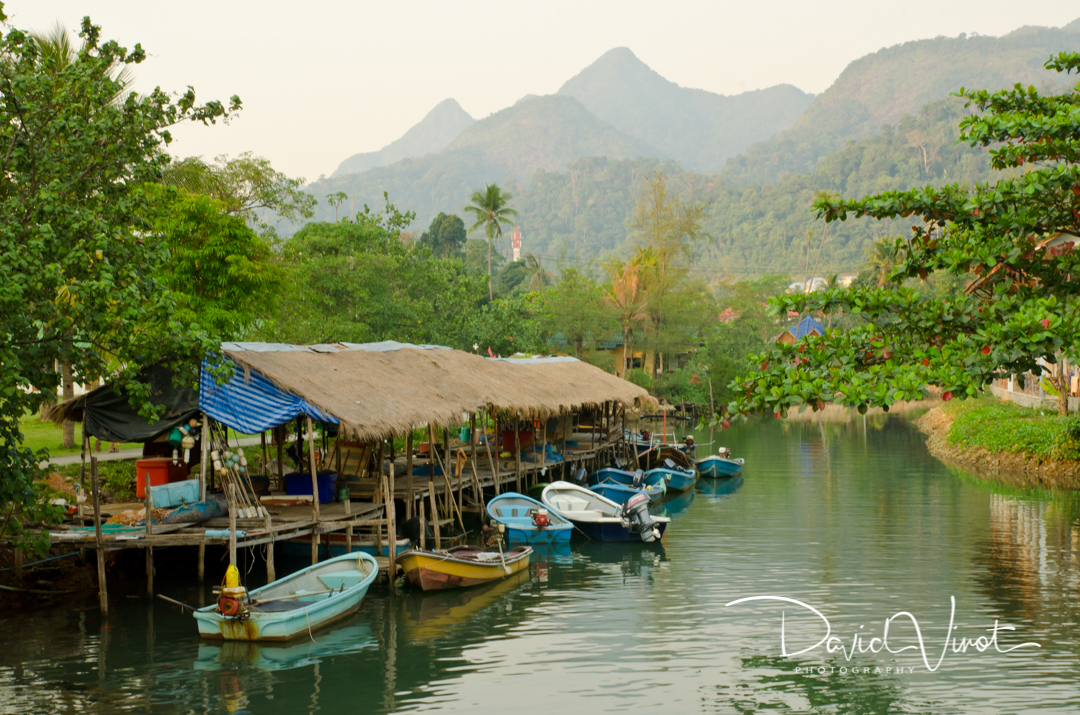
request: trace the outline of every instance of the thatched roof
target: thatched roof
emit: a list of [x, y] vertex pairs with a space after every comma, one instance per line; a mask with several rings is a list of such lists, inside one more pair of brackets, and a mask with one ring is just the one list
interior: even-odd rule
[[296, 395], [338, 419], [347, 434], [362, 440], [386, 438], [429, 423], [446, 426], [460, 423], [487, 405], [510, 415], [541, 418], [608, 401], [618, 401], [630, 407], [656, 407], [656, 401], [644, 389], [574, 358], [490, 359], [440, 346], [417, 346], [390, 342], [364, 345], [344, 344], [309, 346], [226, 343], [221, 348], [240, 368], [255, 369], [279, 388]]

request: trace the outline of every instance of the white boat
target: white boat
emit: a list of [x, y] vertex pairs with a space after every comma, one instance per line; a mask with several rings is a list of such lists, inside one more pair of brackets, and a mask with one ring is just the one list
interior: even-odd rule
[[623, 506], [588, 489], [565, 481], [557, 481], [547, 486], [542, 493], [542, 502], [560, 516], [572, 522], [588, 538], [600, 541], [639, 541], [650, 542], [661, 538], [670, 519], [663, 517], [654, 517], [648, 512], [649, 496], [642, 494], [632, 498]]
[[378, 574], [378, 567], [374, 557], [362, 552], [355, 552], [336, 557], [309, 567], [240, 596], [224, 593], [216, 604], [199, 609], [193, 613], [203, 638], [243, 641], [285, 641], [346, 617], [357, 610], [361, 601]]

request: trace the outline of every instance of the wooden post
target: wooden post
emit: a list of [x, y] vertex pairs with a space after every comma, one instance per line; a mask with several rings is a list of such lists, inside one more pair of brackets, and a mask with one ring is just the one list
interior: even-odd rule
[[435, 541], [435, 550], [441, 550], [440, 523], [440, 518], [436, 503], [433, 481], [428, 483], [428, 494], [430, 503], [431, 517]]
[[149, 539], [153, 533], [152, 527], [153, 519], [152, 514], [151, 481], [149, 472], [147, 472], [145, 477], [144, 500], [146, 535], [148, 541], [145, 550], [145, 560], [147, 575], [147, 594], [153, 597], [153, 577], [154, 573], [153, 552]]
[[521, 450], [519, 434], [519, 420], [515, 419], [513, 425], [515, 449], [515, 475], [516, 491], [521, 494]]
[[486, 420], [485, 418], [483, 428], [485, 449], [492, 472], [492, 476], [496, 495], [500, 494], [500, 489], [497, 465], [492, 457], [491, 446], [486, 433]]
[[[200, 449], [200, 465], [199, 476], [201, 501], [206, 501], [207, 493], [207, 463], [210, 439], [209, 434], [209, 417], [203, 413], [201, 428]], [[201, 543], [198, 547], [197, 579], [201, 583], [205, 580], [205, 544]]]
[[406, 519], [412, 519], [414, 508], [413, 481], [413, 430], [410, 426], [406, 439], [406, 511], [405, 515]]
[[[86, 432], [85, 420], [83, 426], [83, 439], [81, 445], [80, 485], [80, 494], [85, 500], [86, 482], [86, 464], [87, 452], [89, 445], [89, 436]], [[85, 509], [83, 503], [78, 503], [77, 510], [77, 514], [81, 521], [84, 516]]]
[[274, 535], [272, 529], [271, 517], [268, 511], [264, 511], [264, 526], [268, 533], [270, 541], [266, 545], [266, 560], [267, 582], [271, 583], [276, 580], [276, 573], [274, 557]]
[[[306, 420], [308, 431], [309, 457], [313, 491], [313, 519], [318, 527], [320, 520], [319, 493], [317, 478], [317, 467], [315, 455], [315, 446], [313, 424], [311, 418], [307, 416]], [[313, 563], [317, 563], [317, 552], [313, 550]]]
[[102, 616], [106, 616], [108, 612], [108, 602], [105, 567], [105, 554], [101, 524], [99, 479], [97, 469], [97, 458], [91, 454], [90, 460], [91, 464], [91, 482], [96, 554], [99, 590], [99, 605]]
[[420, 550], [426, 550], [426, 536], [425, 509], [423, 499], [421, 499], [418, 506], [418, 513], [420, 532]]
[[277, 450], [278, 482], [278, 489], [285, 489], [284, 478], [284, 466], [283, 461], [284, 451], [284, 426], [280, 426], [279, 428], [275, 428], [274, 433], [276, 442]]
[[228, 490], [229, 524], [229, 561], [230, 565], [236, 565], [236, 510], [237, 508], [235, 484], [230, 483]]
[[[386, 499], [385, 482], [382, 469], [385, 445], [385, 440], [380, 440], [379, 447], [376, 459], [376, 492], [378, 495], [378, 499], [384, 503], [384, 513]], [[382, 524], [376, 524], [375, 535], [376, 542], [375, 547], [377, 556], [382, 556]]]
[[392, 460], [389, 466], [389, 474], [387, 484], [387, 493], [388, 497], [386, 508], [387, 528], [389, 545], [388, 552], [388, 574], [389, 582], [393, 584], [396, 573], [396, 521], [395, 496], [395, 466]]
[[[354, 528], [351, 524], [346, 529], [346, 553], [351, 553]], [[351, 515], [351, 492], [343, 504], [344, 511], [347, 516]]]
[[270, 471], [268, 467], [268, 451], [265, 431], [260, 433], [260, 442], [261, 446], [263, 474], [269, 477]]

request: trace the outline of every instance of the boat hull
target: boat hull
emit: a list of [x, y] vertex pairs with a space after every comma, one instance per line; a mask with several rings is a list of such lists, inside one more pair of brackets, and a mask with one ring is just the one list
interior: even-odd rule
[[656, 474], [662, 474], [668, 491], [684, 492], [692, 489], [696, 480], [697, 476], [696, 472], [690, 471], [676, 470], [664, 468], [658, 468], [646, 473], [646, 477]]
[[[586, 522], [578, 522], [576, 525], [585, 536], [594, 541], [607, 542], [626, 542], [643, 543], [640, 534], [632, 530], [623, 524], [607, 522], [590, 523]], [[657, 521], [656, 526], [662, 538], [666, 530], [667, 521]]]
[[737, 461], [724, 459], [719, 457], [708, 457], [697, 462], [697, 468], [701, 476], [711, 478], [721, 478], [737, 476], [741, 473], [743, 465]]
[[543, 546], [569, 543], [573, 528], [573, 524], [562, 527], [552, 527], [527, 529], [514, 527], [507, 527], [507, 536], [511, 545], [522, 544]]
[[378, 568], [373, 558], [365, 554], [353, 553], [323, 562], [250, 592], [249, 598], [257, 601], [260, 595], [279, 593], [291, 581], [295, 582], [305, 574], [317, 568], [328, 576], [339, 576], [342, 571], [330, 571], [326, 568], [337, 562], [347, 563], [366, 562], [367, 572], [356, 584], [324, 598], [318, 598], [316, 593], [297, 601], [305, 604], [301, 607], [279, 611], [264, 611], [252, 610], [245, 619], [228, 617], [218, 612], [216, 604], [199, 609], [193, 614], [198, 625], [200, 636], [208, 639], [236, 641], [287, 641], [343, 619], [355, 612], [378, 574]]
[[509, 569], [509, 574], [505, 569], [502, 561], [479, 563], [453, 558], [449, 553], [443, 552], [409, 551], [401, 555], [397, 562], [401, 567], [410, 583], [426, 591], [474, 586], [499, 580], [528, 568], [531, 549], [527, 547], [519, 547], [519, 553], [507, 553], [504, 566]]

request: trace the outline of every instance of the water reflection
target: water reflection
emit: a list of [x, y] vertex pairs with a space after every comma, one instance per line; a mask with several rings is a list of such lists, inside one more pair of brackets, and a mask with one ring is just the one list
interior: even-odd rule
[[[951, 473], [926, 453], [922, 437], [903, 420], [886, 414], [843, 419], [833, 414], [829, 419], [765, 421], [724, 432], [723, 443], [747, 461], [742, 479], [700, 480], [694, 490], [662, 505], [674, 518], [662, 542], [647, 544], [574, 543], [571, 548], [537, 550], [528, 571], [480, 588], [435, 593], [375, 588], [347, 622], [283, 646], [200, 643], [191, 615], [144, 600], [139, 584], [117, 585], [105, 623], [90, 603], [0, 619], [0, 701], [5, 712], [395, 712], [439, 709], [489, 711], [519, 703], [560, 712], [627, 710], [681, 712], [961, 713], [1080, 710], [1080, 606], [1080, 502], [1073, 493], [1008, 490]], [[958, 623], [968, 635], [998, 620], [1016, 627], [1016, 638], [1043, 644], [1037, 653], [958, 653], [937, 672], [824, 674], [850, 665], [916, 666], [916, 656], [859, 654], [851, 661], [819, 651], [791, 659], [780, 656], [781, 608], [726, 608], [737, 597], [778, 593], [818, 605], [845, 638], [863, 628], [879, 630], [883, 619], [903, 609], [917, 614], [931, 640], [941, 641], [952, 595], [958, 600]], [[196, 602], [209, 593], [183, 575], [158, 574], [162, 592]]]

